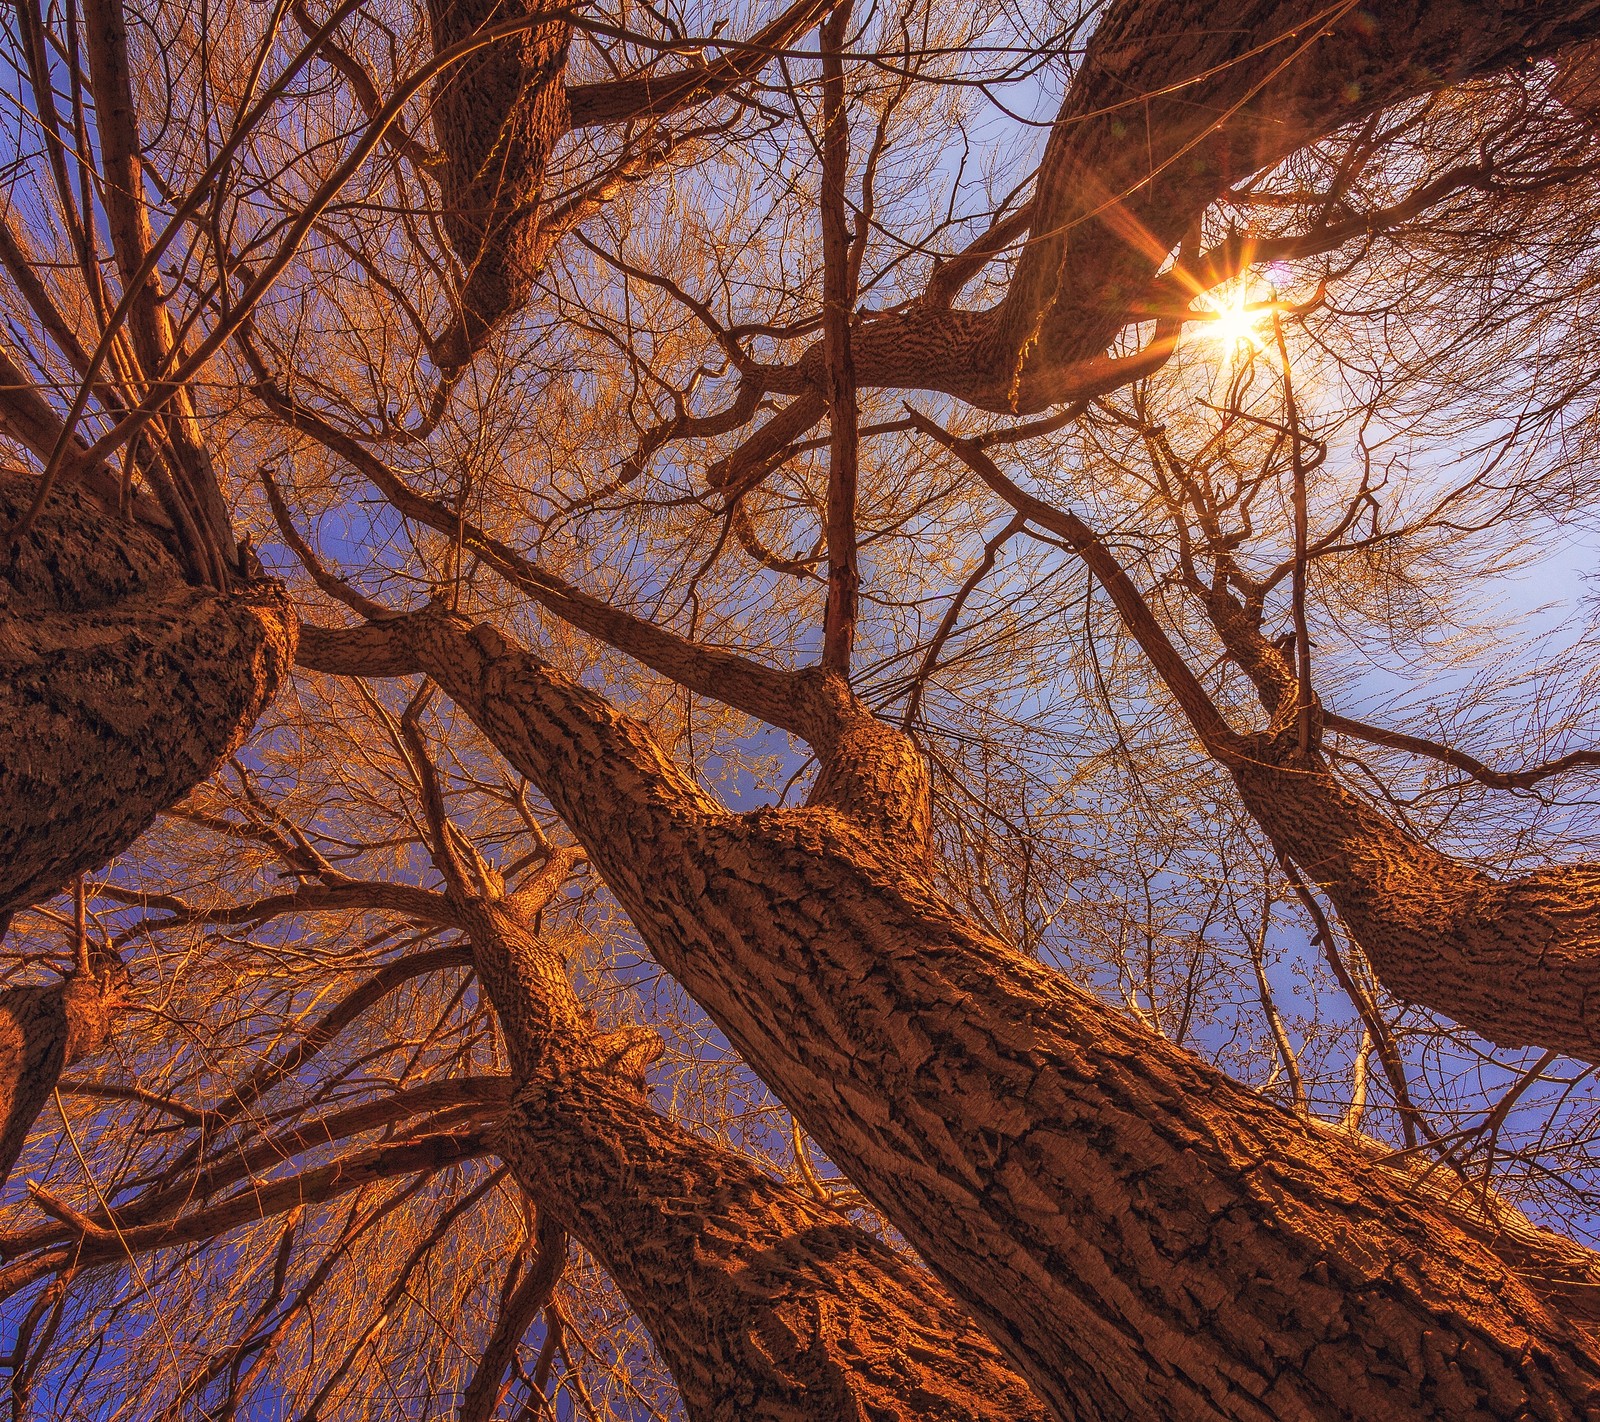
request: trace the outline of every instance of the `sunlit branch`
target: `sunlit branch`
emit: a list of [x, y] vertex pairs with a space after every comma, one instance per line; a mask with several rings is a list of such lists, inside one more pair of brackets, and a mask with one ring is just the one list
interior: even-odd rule
[[822, 64], [821, 219], [823, 238], [823, 308], [825, 384], [830, 427], [829, 466], [825, 520], [828, 580], [821, 659], [822, 667], [848, 677], [855, 637], [859, 580], [856, 521], [859, 450], [859, 419], [851, 331], [855, 292], [851, 278], [850, 239], [846, 216], [846, 184], [850, 160], [849, 117], [841, 52], [845, 42], [852, 10], [850, 0], [835, 6], [822, 26], [819, 44]]
[[1237, 763], [1246, 753], [1241, 738], [1234, 732], [1156, 619], [1144, 598], [1104, 543], [1078, 516], [1028, 495], [1004, 475], [976, 441], [958, 438], [908, 405], [908, 415], [919, 430], [960, 458], [978, 477], [1020, 515], [1062, 538], [1078, 554], [1107, 594], [1126, 627], [1151, 662], [1208, 750], [1225, 764]]
[[97, 1223], [65, 1245], [51, 1245], [0, 1268], [0, 1297], [8, 1297], [34, 1280], [59, 1269], [70, 1261], [82, 1268], [117, 1262], [135, 1254], [216, 1238], [244, 1225], [311, 1203], [326, 1203], [374, 1181], [422, 1171], [433, 1171], [487, 1154], [489, 1147], [484, 1131], [449, 1131], [357, 1150], [333, 1162], [245, 1189], [220, 1202], [168, 1220], [116, 1230]]
[[779, 51], [783, 51], [830, 10], [837, 0], [797, 0], [767, 25], [736, 46], [730, 46], [724, 57], [712, 64], [700, 64], [662, 74], [647, 74], [634, 78], [568, 86], [567, 103], [572, 129], [664, 117], [685, 107], [719, 97], [757, 75]]
[[1480, 783], [1492, 788], [1517, 790], [1530, 789], [1542, 780], [1580, 769], [1600, 765], [1600, 751], [1588, 750], [1573, 751], [1542, 764], [1515, 771], [1493, 769], [1465, 752], [1422, 737], [1375, 726], [1325, 709], [1322, 722], [1326, 728], [1368, 742], [1431, 759], [1461, 771]]
[[[541, 1211], [538, 1222], [533, 1260], [520, 1259], [511, 1266], [521, 1273], [513, 1285], [514, 1274], [508, 1274], [494, 1328], [480, 1356], [457, 1413], [457, 1422], [490, 1422], [502, 1391], [503, 1379], [525, 1334], [541, 1311], [547, 1311], [567, 1258], [567, 1231]], [[535, 1392], [542, 1392], [535, 1371]]]

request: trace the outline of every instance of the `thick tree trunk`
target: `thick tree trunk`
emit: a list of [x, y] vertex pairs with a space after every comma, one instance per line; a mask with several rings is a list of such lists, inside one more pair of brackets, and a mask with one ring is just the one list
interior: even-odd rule
[[1245, 805], [1276, 847], [1324, 891], [1386, 988], [1398, 998], [1435, 1009], [1501, 1046], [1538, 1045], [1591, 1061], [1600, 1060], [1600, 865], [1554, 865], [1515, 880], [1500, 881], [1419, 841], [1337, 781], [1317, 752], [1301, 757], [1259, 739], [1259, 755], [1231, 772]]
[[433, 94], [433, 124], [445, 161], [440, 172], [445, 205], [444, 226], [467, 271], [458, 318], [440, 344], [439, 361], [448, 372], [465, 365], [504, 321], [526, 303], [545, 255], [538, 210], [549, 152], [569, 127], [564, 75], [571, 24], [550, 0], [520, 0], [508, 6], [497, 0], [430, 0], [429, 15], [436, 53], [467, 39], [486, 25], [526, 16], [530, 27], [471, 53], [448, 72]]
[[1330, 7], [1317, 0], [1237, 0], [1220, 26], [1211, 6], [1188, 0], [1112, 4], [1096, 29], [1041, 160], [1031, 233], [1000, 309], [1001, 350], [1015, 354], [1010, 376], [1018, 400], [1029, 406], [1029, 368], [1097, 355], [1127, 321], [1129, 301], [1142, 291], [1194, 221], [1228, 188], [1339, 128], [1410, 97], [1503, 69], [1596, 34], [1600, 11], [1593, 3], [1481, 3], [1477, 0], [1385, 0], [1357, 7]]
[[56, 985], [13, 988], [0, 993], [0, 1188], [4, 1185], [22, 1149], [31, 1126], [50, 1097], [64, 1068], [103, 1047], [120, 1004], [120, 986], [116, 980], [100, 980], [82, 973]]
[[[372, 675], [426, 669], [566, 818], [660, 962], [682, 982], [836, 1161], [964, 1301], [1062, 1418], [1581, 1418], [1600, 1410], [1600, 1344], [1573, 1320], [1570, 1284], [1519, 1275], [1472, 1220], [1453, 1212], [1363, 1140], [1292, 1117], [1005, 946], [940, 900], [904, 844], [883, 832], [876, 804], [859, 823], [844, 805], [733, 816], [705, 796], [640, 727], [488, 628], [430, 614], [308, 644], [309, 664]], [[906, 793], [918, 797], [920, 764], [906, 748]], [[893, 790], [887, 771], [862, 790], [869, 801]]]
[[660, 1046], [655, 1034], [638, 1027], [598, 1036], [571, 989], [560, 954], [533, 933], [516, 899], [456, 898], [459, 916], [470, 937], [476, 967], [500, 1018], [512, 1059], [517, 1098], [497, 1136], [497, 1149], [540, 1210], [559, 1221], [603, 1263], [650, 1331], [695, 1422], [838, 1422], [842, 1419], [1038, 1422], [1046, 1415], [1037, 1398], [931, 1276], [857, 1227], [839, 1211], [781, 1183], [736, 1154], [663, 1120], [649, 1106], [642, 1070]]
[[[175, 560], [155, 537], [70, 490], [56, 491], [19, 545], [0, 532], [0, 731], [0, 917], [50, 896], [79, 872], [96, 869], [129, 844], [159, 812], [205, 778], [248, 732], [292, 663], [297, 623], [281, 586], [262, 579], [229, 596], [187, 584]], [[27, 476], [0, 475], [0, 531], [13, 528], [30, 505], [35, 485]]]

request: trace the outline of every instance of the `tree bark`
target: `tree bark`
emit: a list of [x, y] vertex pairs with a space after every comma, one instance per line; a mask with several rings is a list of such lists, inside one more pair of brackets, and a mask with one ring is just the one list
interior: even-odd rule
[[528, 299], [561, 224], [548, 228], [539, 209], [547, 163], [557, 142], [575, 128], [648, 124], [728, 92], [749, 79], [828, 10], [827, 0], [797, 0], [741, 45], [714, 63], [690, 65], [631, 78], [570, 86], [563, 83], [571, 28], [569, 11], [553, 0], [428, 0], [435, 54], [467, 40], [485, 27], [525, 18], [527, 27], [493, 41], [458, 62], [436, 88], [433, 101], [434, 127], [444, 161], [440, 170], [446, 233], [467, 271], [455, 322], [436, 345], [436, 355], [446, 375], [460, 370]]
[[1402, 1000], [1426, 1005], [1504, 1047], [1539, 1045], [1588, 1061], [1600, 1060], [1600, 865], [1552, 865], [1516, 879], [1499, 880], [1422, 842], [1339, 782], [1318, 752], [1303, 756], [1265, 736], [1255, 739], [1259, 755], [1231, 770], [1242, 800], [1275, 847], [1323, 891], [1389, 991]]
[[1252, 681], [1270, 720], [1266, 730], [1243, 738], [1228, 766], [1245, 806], [1279, 852], [1322, 890], [1386, 987], [1396, 997], [1437, 1010], [1503, 1047], [1537, 1045], [1591, 1061], [1600, 1059], [1600, 865], [1553, 865], [1504, 881], [1433, 848], [1338, 780], [1320, 750], [1326, 729], [1322, 707], [1312, 707], [1313, 744], [1303, 753], [1285, 729], [1288, 705], [1297, 693], [1298, 679], [1283, 654], [1260, 634], [1259, 612], [1218, 594], [1207, 608], [1225, 648]]
[[439, 358], [447, 373], [464, 366], [502, 324], [527, 301], [545, 255], [538, 210], [549, 152], [569, 128], [564, 72], [571, 26], [560, 6], [548, 0], [520, 0], [509, 7], [496, 0], [430, 0], [429, 13], [435, 51], [443, 51], [491, 23], [526, 15], [531, 23], [524, 32], [488, 44], [453, 66], [433, 95], [434, 128], [445, 160], [440, 171], [446, 232], [467, 270], [457, 320], [441, 344]]
[[[297, 624], [284, 590], [275, 582], [259, 579], [228, 595], [186, 583], [176, 561], [151, 533], [107, 513], [75, 489], [57, 489], [21, 542], [0, 544], [0, 918], [54, 894], [77, 873], [97, 869], [136, 838], [157, 814], [210, 774], [248, 732], [292, 664]], [[15, 474], [0, 476], [0, 528], [11, 529], [32, 503], [33, 480]]]
[[650, 1107], [642, 1071], [661, 1046], [653, 1031], [636, 1027], [599, 1035], [573, 993], [560, 953], [534, 933], [519, 899], [456, 896], [452, 899], [472, 945], [475, 965], [500, 1019], [512, 1061], [516, 1098], [496, 1137], [496, 1148], [541, 1212], [558, 1220], [604, 1265], [650, 1331], [695, 1422], [838, 1422], [842, 1419], [1041, 1422], [1047, 1413], [991, 1343], [927, 1273], [871, 1236], [830, 1205], [792, 1189], [738, 1155], [659, 1117]]
[[1589, 42], [1572, 46], [1555, 57], [1550, 91], [1591, 133], [1600, 127], [1600, 45]]
[[[1389, 105], [1562, 50], [1600, 33], [1600, 7], [1590, 3], [1484, 3], [1480, 0], [1394, 0], [1332, 9], [1320, 0], [1254, 0], [1229, 6], [1226, 25], [1215, 24], [1214, 7], [1190, 0], [1120, 0], [1106, 8], [1063, 101], [1040, 166], [1027, 224], [1030, 234], [1001, 303], [985, 312], [948, 308], [935, 287], [933, 301], [861, 326], [852, 346], [860, 386], [941, 391], [988, 411], [1028, 414], [1118, 388], [1148, 370], [1103, 354], [1193, 222], [1232, 187], [1316, 140]], [[791, 366], [760, 368], [765, 391], [787, 393], [822, 389], [826, 353], [819, 341]]]
[[54, 1090], [64, 1068], [98, 1051], [104, 1045], [121, 1000], [119, 983], [84, 973], [54, 985], [13, 988], [0, 993], [0, 1189], [5, 1184], [35, 1120]]
[[[1217, 588], [1201, 600], [1225, 650], [1252, 683], [1269, 720], [1265, 729], [1241, 736], [1230, 732], [1213, 705], [1196, 711], [1192, 692], [1182, 695], [1174, 652], [1162, 636], [1128, 622], [1207, 746], [1227, 767], [1247, 809], [1282, 857], [1297, 866], [1328, 898], [1388, 992], [1438, 1011], [1503, 1047], [1538, 1045], [1591, 1061], [1600, 1053], [1600, 865], [1552, 865], [1516, 879], [1501, 880], [1435, 849], [1340, 782], [1322, 754], [1327, 717], [1285, 652], [1262, 635], [1259, 602], [1246, 603]], [[1302, 751], [1295, 709], [1306, 700], [1308, 742]]]
[[[921, 868], [923, 848], [889, 832], [873, 800], [894, 788], [889, 763], [829, 804], [732, 816], [708, 798], [639, 726], [491, 629], [428, 613], [376, 628], [310, 636], [303, 659], [324, 669], [376, 676], [426, 669], [563, 815], [663, 966], [681, 981], [820, 1143], [968, 1306], [1061, 1418], [1579, 1418], [1600, 1407], [1600, 1345], [1575, 1319], [1570, 1285], [1516, 1271], [1525, 1256], [1486, 1244], [1483, 1231], [1359, 1138], [1294, 1118], [1004, 945], [939, 899]], [[901, 759], [907, 796], [920, 797], [920, 759], [906, 741]], [[859, 821], [849, 802], [856, 792], [869, 802]]]
[[1128, 318], [1128, 309], [1197, 218], [1227, 189], [1326, 135], [1400, 101], [1515, 65], [1594, 35], [1600, 11], [1593, 3], [1480, 3], [1476, 0], [1393, 0], [1331, 9], [1319, 0], [1248, 0], [1230, 7], [1226, 26], [1216, 25], [1211, 7], [1188, 0], [1139, 0], [1112, 6], [1094, 33], [1041, 160], [1031, 232], [999, 312], [1003, 347], [1017, 362], [1005, 372], [1020, 394], [1028, 385], [1028, 367], [1046, 369], [1100, 352]]
[[1297, 865], [1325, 892], [1385, 986], [1398, 997], [1439, 1010], [1502, 1046], [1539, 1045], [1592, 1061], [1600, 1047], [1600, 865], [1556, 865], [1504, 882], [1429, 846], [1339, 782], [1319, 750], [1329, 726], [1436, 756], [1500, 788], [1531, 785], [1546, 775], [1587, 762], [1591, 753], [1580, 751], [1525, 772], [1494, 772], [1467, 755], [1328, 715], [1316, 701], [1304, 656], [1294, 660], [1262, 634], [1262, 597], [1242, 600], [1224, 586], [1190, 585], [1230, 658], [1251, 682], [1269, 721], [1265, 729], [1242, 735], [1232, 729], [1106, 544], [1075, 515], [1029, 496], [1008, 479], [974, 441], [953, 438], [934, 423], [914, 413], [912, 422], [961, 458], [1020, 514], [1059, 535], [1083, 559], [1207, 751], [1230, 771], [1247, 809], [1283, 857]]

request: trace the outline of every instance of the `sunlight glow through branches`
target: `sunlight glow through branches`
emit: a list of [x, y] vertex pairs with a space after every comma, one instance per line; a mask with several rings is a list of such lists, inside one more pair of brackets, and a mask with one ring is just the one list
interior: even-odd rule
[[1229, 357], [1234, 358], [1250, 353], [1260, 353], [1266, 349], [1267, 342], [1262, 329], [1270, 314], [1270, 303], [1251, 303], [1246, 301], [1242, 292], [1235, 290], [1224, 303], [1216, 306], [1199, 330], [1200, 337], [1223, 346]]

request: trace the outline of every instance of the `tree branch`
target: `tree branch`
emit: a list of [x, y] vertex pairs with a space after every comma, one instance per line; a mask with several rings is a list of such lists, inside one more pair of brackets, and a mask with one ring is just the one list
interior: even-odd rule
[[1371, 743], [1429, 758], [1462, 771], [1478, 782], [1495, 789], [1529, 789], [1540, 781], [1576, 769], [1600, 765], [1600, 751], [1588, 750], [1574, 751], [1548, 762], [1516, 771], [1495, 770], [1465, 752], [1421, 737], [1371, 725], [1324, 709], [1323, 723], [1326, 728]]
[[567, 101], [571, 129], [620, 124], [646, 119], [657, 119], [727, 93], [758, 74], [773, 58], [830, 11], [837, 0], [799, 0], [746, 41], [733, 43], [719, 41], [729, 51], [714, 64], [701, 64], [664, 74], [568, 86]]

